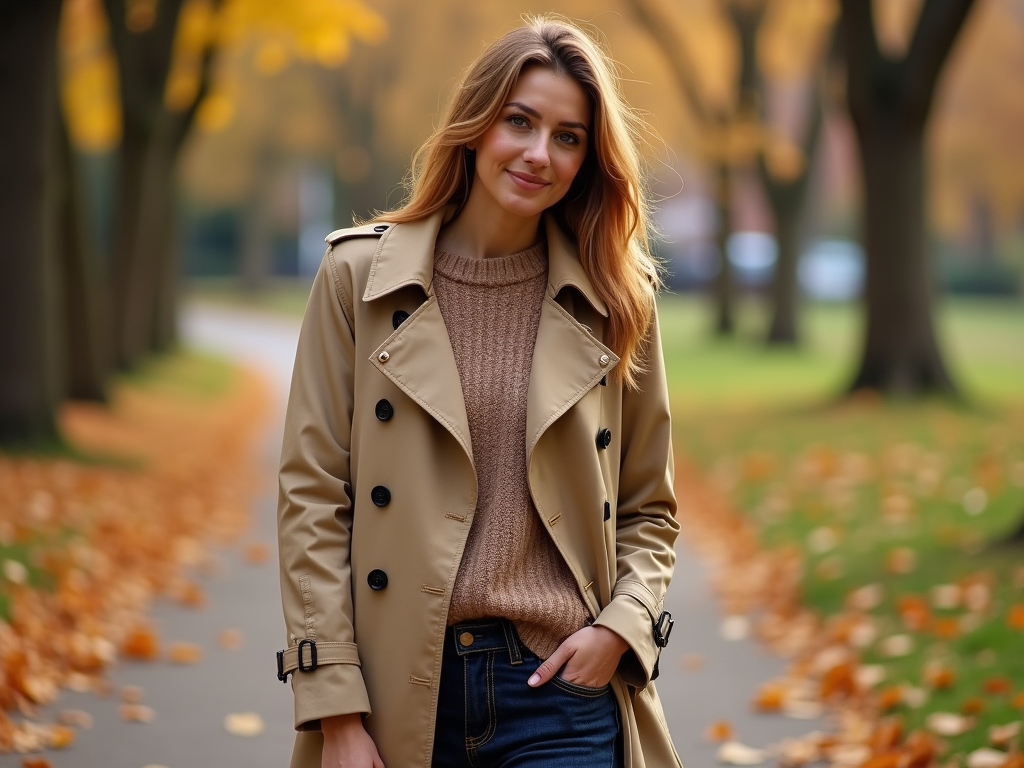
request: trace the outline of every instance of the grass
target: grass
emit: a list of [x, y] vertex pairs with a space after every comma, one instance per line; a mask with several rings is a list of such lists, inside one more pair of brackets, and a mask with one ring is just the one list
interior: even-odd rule
[[[949, 742], [954, 753], [985, 746], [987, 726], [1023, 718], [1024, 703], [1012, 697], [1024, 692], [1024, 629], [1009, 626], [1012, 606], [1024, 606], [1024, 549], [993, 546], [1024, 519], [1024, 303], [959, 300], [944, 302], [937, 322], [949, 365], [969, 400], [965, 407], [938, 401], [891, 403], [868, 397], [840, 403], [834, 399], [853, 372], [859, 333], [854, 307], [810, 305], [802, 315], [805, 343], [799, 350], [770, 351], [758, 339], [765, 320], [762, 308], [753, 303], [741, 307], [738, 338], [721, 342], [709, 338], [709, 309], [693, 299], [666, 297], [661, 304], [662, 331], [674, 408], [676, 441], [680, 452], [703, 469], [738, 510], [753, 523], [765, 547], [799, 547], [804, 561], [804, 601], [824, 616], [842, 611], [852, 590], [880, 583], [885, 598], [871, 613], [879, 638], [906, 633], [914, 640], [910, 654], [891, 658], [876, 641], [865, 648], [862, 661], [886, 666], [886, 685], [904, 684], [929, 691], [921, 707], [896, 706], [911, 728], [920, 726], [928, 713], [981, 706], [977, 727]], [[936, 604], [934, 587], [951, 584], [961, 597], [973, 593], [977, 610]], [[947, 669], [955, 680], [947, 689], [931, 685], [937, 668]], [[985, 686], [1000, 677], [1012, 681], [1010, 692], [991, 692]]]

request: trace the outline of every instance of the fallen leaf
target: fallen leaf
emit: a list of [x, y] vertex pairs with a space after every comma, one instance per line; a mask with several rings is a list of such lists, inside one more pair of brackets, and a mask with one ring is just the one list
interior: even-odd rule
[[815, 719], [824, 715], [824, 705], [819, 702], [802, 699], [786, 698], [782, 705], [782, 713], [788, 717], [795, 719]]
[[750, 747], [739, 742], [730, 741], [721, 745], [716, 754], [717, 760], [721, 763], [732, 765], [758, 765], [766, 761], [768, 757], [767, 751]]
[[956, 618], [946, 617], [941, 617], [933, 620], [931, 630], [939, 639], [952, 639], [959, 636], [961, 628], [960, 623]]
[[73, 727], [85, 729], [91, 729], [94, 723], [93, 716], [89, 713], [83, 710], [77, 709], [64, 709], [57, 713], [56, 721], [60, 724]]
[[705, 738], [711, 741], [720, 742], [725, 742], [732, 738], [733, 732], [733, 728], [729, 722], [720, 720], [713, 723], [705, 729]]
[[879, 643], [879, 651], [882, 655], [893, 658], [909, 655], [912, 651], [914, 646], [913, 640], [909, 635], [903, 634], [898, 634], [887, 637]]
[[48, 746], [53, 749], [65, 749], [71, 746], [75, 739], [75, 733], [71, 728], [64, 725], [55, 725], [50, 730], [48, 741]]
[[122, 687], [120, 694], [121, 702], [127, 704], [137, 704], [141, 702], [144, 695], [144, 690], [139, 686], [131, 685], [127, 685]]
[[874, 755], [865, 762], [860, 765], [860, 768], [902, 768], [902, 755], [896, 751], [884, 754]]
[[1011, 741], [1021, 734], [1022, 721], [1013, 721], [1000, 725], [992, 725], [988, 730], [989, 740], [993, 746], [1000, 747], [1007, 747]]
[[884, 666], [879, 664], [870, 664], [857, 667], [855, 673], [855, 681], [860, 689], [868, 690], [874, 688], [886, 679], [886, 670]]
[[917, 555], [915, 551], [908, 547], [898, 547], [887, 552], [885, 559], [885, 566], [887, 571], [895, 575], [905, 575], [915, 571], [917, 564]]
[[1009, 610], [1007, 616], [1007, 624], [1013, 629], [1020, 630], [1024, 630], [1024, 604], [1014, 604]]
[[155, 712], [151, 707], [140, 704], [122, 704], [119, 709], [120, 717], [127, 722], [151, 723], [155, 718]]
[[22, 757], [22, 768], [53, 768], [53, 765], [51, 761], [44, 757]]
[[1002, 768], [1008, 757], [1007, 753], [989, 748], [980, 748], [968, 754], [966, 764], [968, 768]]
[[933, 712], [927, 716], [925, 723], [927, 728], [934, 733], [941, 736], [955, 736], [963, 734], [974, 726], [974, 718], [947, 712]]
[[765, 712], [773, 712], [781, 710], [785, 695], [783, 690], [776, 684], [772, 683], [766, 683], [761, 686], [754, 698], [753, 703], [754, 707], [759, 710]]
[[746, 639], [749, 635], [750, 631], [750, 623], [748, 617], [741, 615], [734, 615], [725, 617], [720, 626], [720, 635], [724, 640], [731, 641], [738, 641]]
[[159, 642], [155, 632], [151, 627], [141, 626], [130, 630], [122, 646], [122, 652], [127, 658], [150, 661], [156, 659], [159, 655]]
[[202, 658], [203, 653], [202, 648], [198, 644], [185, 642], [174, 642], [169, 646], [168, 653], [168, 657], [172, 663], [181, 664], [194, 664], [199, 662]]
[[869, 746], [874, 754], [879, 755], [899, 745], [903, 732], [903, 719], [897, 716], [890, 716], [880, 721], [872, 733]]
[[28, 578], [28, 571], [25, 565], [18, 560], [10, 559], [4, 559], [2, 569], [5, 578], [12, 583], [22, 585], [26, 583]]
[[1010, 702], [1013, 707], [1018, 708], [1024, 709], [1024, 691], [1022, 691], [1017, 693], [1012, 697]]
[[898, 686], [891, 686], [880, 691], [877, 699], [879, 708], [884, 711], [890, 710], [898, 706], [903, 703], [903, 689]]
[[245, 712], [241, 713], [233, 713], [226, 716], [224, 720], [224, 726], [227, 732], [233, 735], [247, 737], [256, 736], [262, 733], [264, 729], [264, 724], [260, 715], [253, 712]]
[[878, 607], [883, 601], [885, 592], [883, 584], [877, 583], [871, 583], [854, 590], [847, 595], [847, 604], [852, 608], [863, 611], [870, 611]]
[[984, 700], [978, 697], [970, 697], [963, 702], [961, 706], [961, 711], [967, 715], [974, 715], [979, 714], [986, 709], [986, 704]]
[[244, 561], [250, 565], [263, 565], [270, 561], [271, 553], [270, 547], [263, 542], [249, 542], [244, 549]]
[[984, 692], [996, 695], [1009, 693], [1013, 687], [1012, 682], [1008, 677], [1002, 676], [994, 676], [986, 679], [983, 684]]
[[238, 650], [242, 645], [244, 641], [244, 636], [241, 630], [232, 628], [221, 630], [218, 635], [218, 644], [224, 649], [230, 651]]
[[854, 694], [857, 690], [854, 667], [852, 662], [844, 662], [829, 669], [822, 677], [820, 685], [820, 695], [824, 700], [838, 696], [846, 697]]
[[955, 584], [943, 584], [933, 587], [930, 592], [931, 602], [935, 608], [945, 610], [951, 610], [960, 606], [962, 599], [962, 590], [960, 586]]
[[927, 666], [924, 673], [925, 681], [930, 687], [936, 690], [945, 690], [950, 688], [956, 683], [956, 672], [952, 668], [940, 663], [936, 663]]

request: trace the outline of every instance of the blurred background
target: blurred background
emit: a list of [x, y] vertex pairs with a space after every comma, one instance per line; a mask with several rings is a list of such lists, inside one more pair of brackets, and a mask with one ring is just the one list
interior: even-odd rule
[[[182, 329], [211, 310], [240, 313], [254, 334], [262, 327], [252, 317], [298, 319], [329, 231], [401, 205], [411, 155], [432, 130], [461, 71], [488, 43], [532, 13], [560, 13], [592, 32], [619, 63], [626, 98], [651, 124], [646, 146], [666, 289], [659, 301], [682, 473], [706, 508], [737, 515], [739, 529], [693, 529], [690, 542], [737, 539], [798, 554], [798, 582], [784, 598], [749, 595], [726, 611], [784, 604], [835, 617], [855, 591], [885, 582], [875, 637], [905, 630], [918, 639], [911, 652], [891, 654], [872, 640], [859, 651], [911, 686], [935, 691], [930, 709], [891, 693], [877, 712], [899, 712], [914, 726], [939, 707], [958, 712], [980, 690], [988, 725], [1022, 716], [1024, 663], [1010, 651], [1024, 630], [1024, 303], [1024, 0], [494, 0], [39, 0], [2, 5], [0, 22], [0, 445], [8, 456], [67, 451], [83, 440], [81, 424], [66, 416], [70, 402], [116, 406], [113, 391], [132, 376], [168, 374], [151, 363], [183, 355]], [[987, 590], [985, 600], [927, 597], [942, 586], [966, 591], [979, 583]], [[965, 751], [988, 743], [981, 729], [945, 735]], [[963, 685], [931, 685], [938, 662]], [[0, 536], [0, 550], [16, 560], [16, 532]], [[189, 357], [184, 377], [194, 384], [205, 364]], [[1, 517], [21, 514], [9, 495]]]

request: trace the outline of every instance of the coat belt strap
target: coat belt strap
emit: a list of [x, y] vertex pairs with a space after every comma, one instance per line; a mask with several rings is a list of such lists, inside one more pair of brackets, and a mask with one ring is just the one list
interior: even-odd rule
[[360, 667], [360, 662], [356, 644], [349, 642], [319, 642], [309, 639], [303, 639], [296, 645], [277, 653], [277, 671], [279, 680], [286, 683], [288, 675], [296, 671], [311, 672], [321, 665], [328, 664], [353, 664]]

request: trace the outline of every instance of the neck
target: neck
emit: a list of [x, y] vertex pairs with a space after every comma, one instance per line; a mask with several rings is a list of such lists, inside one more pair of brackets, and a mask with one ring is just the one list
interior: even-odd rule
[[457, 217], [442, 228], [437, 239], [437, 245], [444, 250], [464, 256], [479, 258], [494, 258], [520, 252], [527, 249], [537, 241], [541, 214], [526, 218], [518, 217], [497, 206], [487, 206], [481, 195], [471, 195]]

